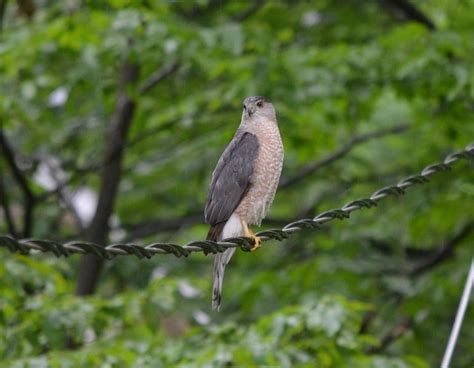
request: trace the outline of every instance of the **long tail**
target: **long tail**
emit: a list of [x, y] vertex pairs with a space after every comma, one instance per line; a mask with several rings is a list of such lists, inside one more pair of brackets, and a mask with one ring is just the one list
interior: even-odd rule
[[212, 309], [219, 311], [221, 303], [222, 289], [225, 267], [229, 262], [234, 253], [236, 248], [230, 248], [222, 253], [218, 253], [215, 257], [214, 261], [213, 280]]
[[[223, 252], [216, 254], [214, 261], [213, 275], [212, 308], [215, 310], [219, 311], [222, 297], [222, 289], [225, 267], [229, 262], [235, 251], [235, 248], [230, 248]], [[219, 241], [223, 239], [235, 236], [239, 236], [242, 232], [242, 225], [239, 219], [233, 215], [227, 222], [220, 223], [210, 228], [207, 238], [208, 240]]]

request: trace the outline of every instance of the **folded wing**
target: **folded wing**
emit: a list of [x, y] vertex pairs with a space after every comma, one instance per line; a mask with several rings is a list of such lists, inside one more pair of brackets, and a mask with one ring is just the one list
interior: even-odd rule
[[238, 206], [251, 184], [251, 178], [254, 171], [255, 161], [257, 157], [259, 148], [259, 143], [256, 136], [247, 132], [242, 133], [238, 132], [222, 154], [213, 173], [212, 179], [204, 212], [205, 216], [205, 221], [212, 226], [214, 226], [227, 221]]

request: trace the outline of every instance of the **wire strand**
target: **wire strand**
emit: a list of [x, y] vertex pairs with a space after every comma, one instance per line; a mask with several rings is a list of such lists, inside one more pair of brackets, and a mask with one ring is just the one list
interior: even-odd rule
[[456, 345], [457, 340], [462, 324], [467, 306], [469, 302], [469, 297], [472, 290], [474, 286], [474, 258], [472, 258], [468, 274], [461, 299], [454, 322], [445, 352], [444, 356], [442, 361], [441, 368], [449, 368], [450, 363], [453, 352]]
[[[118, 255], [134, 255], [138, 258], [150, 258], [158, 254], [171, 254], [177, 257], [185, 257], [194, 252], [201, 252], [205, 254], [222, 252], [229, 248], [239, 248], [248, 252], [253, 245], [253, 241], [249, 238], [243, 237], [230, 238], [217, 242], [206, 240], [192, 241], [182, 246], [174, 243], [152, 243], [145, 246], [133, 243], [118, 243], [105, 246], [94, 243], [82, 241], [72, 241], [63, 244], [59, 242], [50, 240], [30, 238], [22, 239], [16, 239], [10, 235], [0, 235], [0, 245], [8, 249], [12, 252], [18, 252], [22, 254], [28, 254], [33, 250], [53, 253], [56, 257], [67, 256], [78, 253], [83, 254], [92, 254], [105, 259], [111, 259]], [[463, 150], [450, 154], [441, 162], [427, 166], [419, 174], [406, 177], [395, 185], [387, 186], [376, 191], [368, 197], [354, 200], [339, 208], [323, 212], [312, 218], [300, 219], [290, 223], [280, 229], [271, 229], [256, 233], [263, 241], [274, 240], [280, 241], [287, 238], [294, 233], [306, 229], [318, 229], [322, 225], [336, 219], [344, 219], [349, 217], [352, 212], [376, 206], [378, 202], [387, 197], [403, 195], [406, 189], [415, 185], [426, 183], [432, 175], [450, 170], [452, 165], [461, 160], [467, 160], [474, 157], [474, 141]]]

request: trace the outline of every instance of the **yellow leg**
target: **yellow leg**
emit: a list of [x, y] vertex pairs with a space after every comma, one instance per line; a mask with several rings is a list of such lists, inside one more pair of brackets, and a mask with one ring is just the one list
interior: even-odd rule
[[262, 242], [260, 238], [255, 235], [251, 229], [250, 229], [245, 221], [242, 221], [242, 224], [244, 228], [244, 236], [250, 238], [254, 241], [254, 244], [250, 251], [254, 251], [261, 247], [261, 242]]

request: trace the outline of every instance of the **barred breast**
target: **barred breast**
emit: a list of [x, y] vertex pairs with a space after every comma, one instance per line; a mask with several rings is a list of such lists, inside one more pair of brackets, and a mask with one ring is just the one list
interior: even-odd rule
[[264, 123], [258, 125], [256, 129], [252, 132], [257, 136], [259, 143], [259, 151], [254, 166], [254, 171], [251, 180], [250, 188], [240, 203], [235, 212], [244, 220], [249, 224], [255, 224], [259, 225], [266, 214], [273, 201], [279, 181], [283, 163], [284, 152], [281, 137], [276, 122]]

